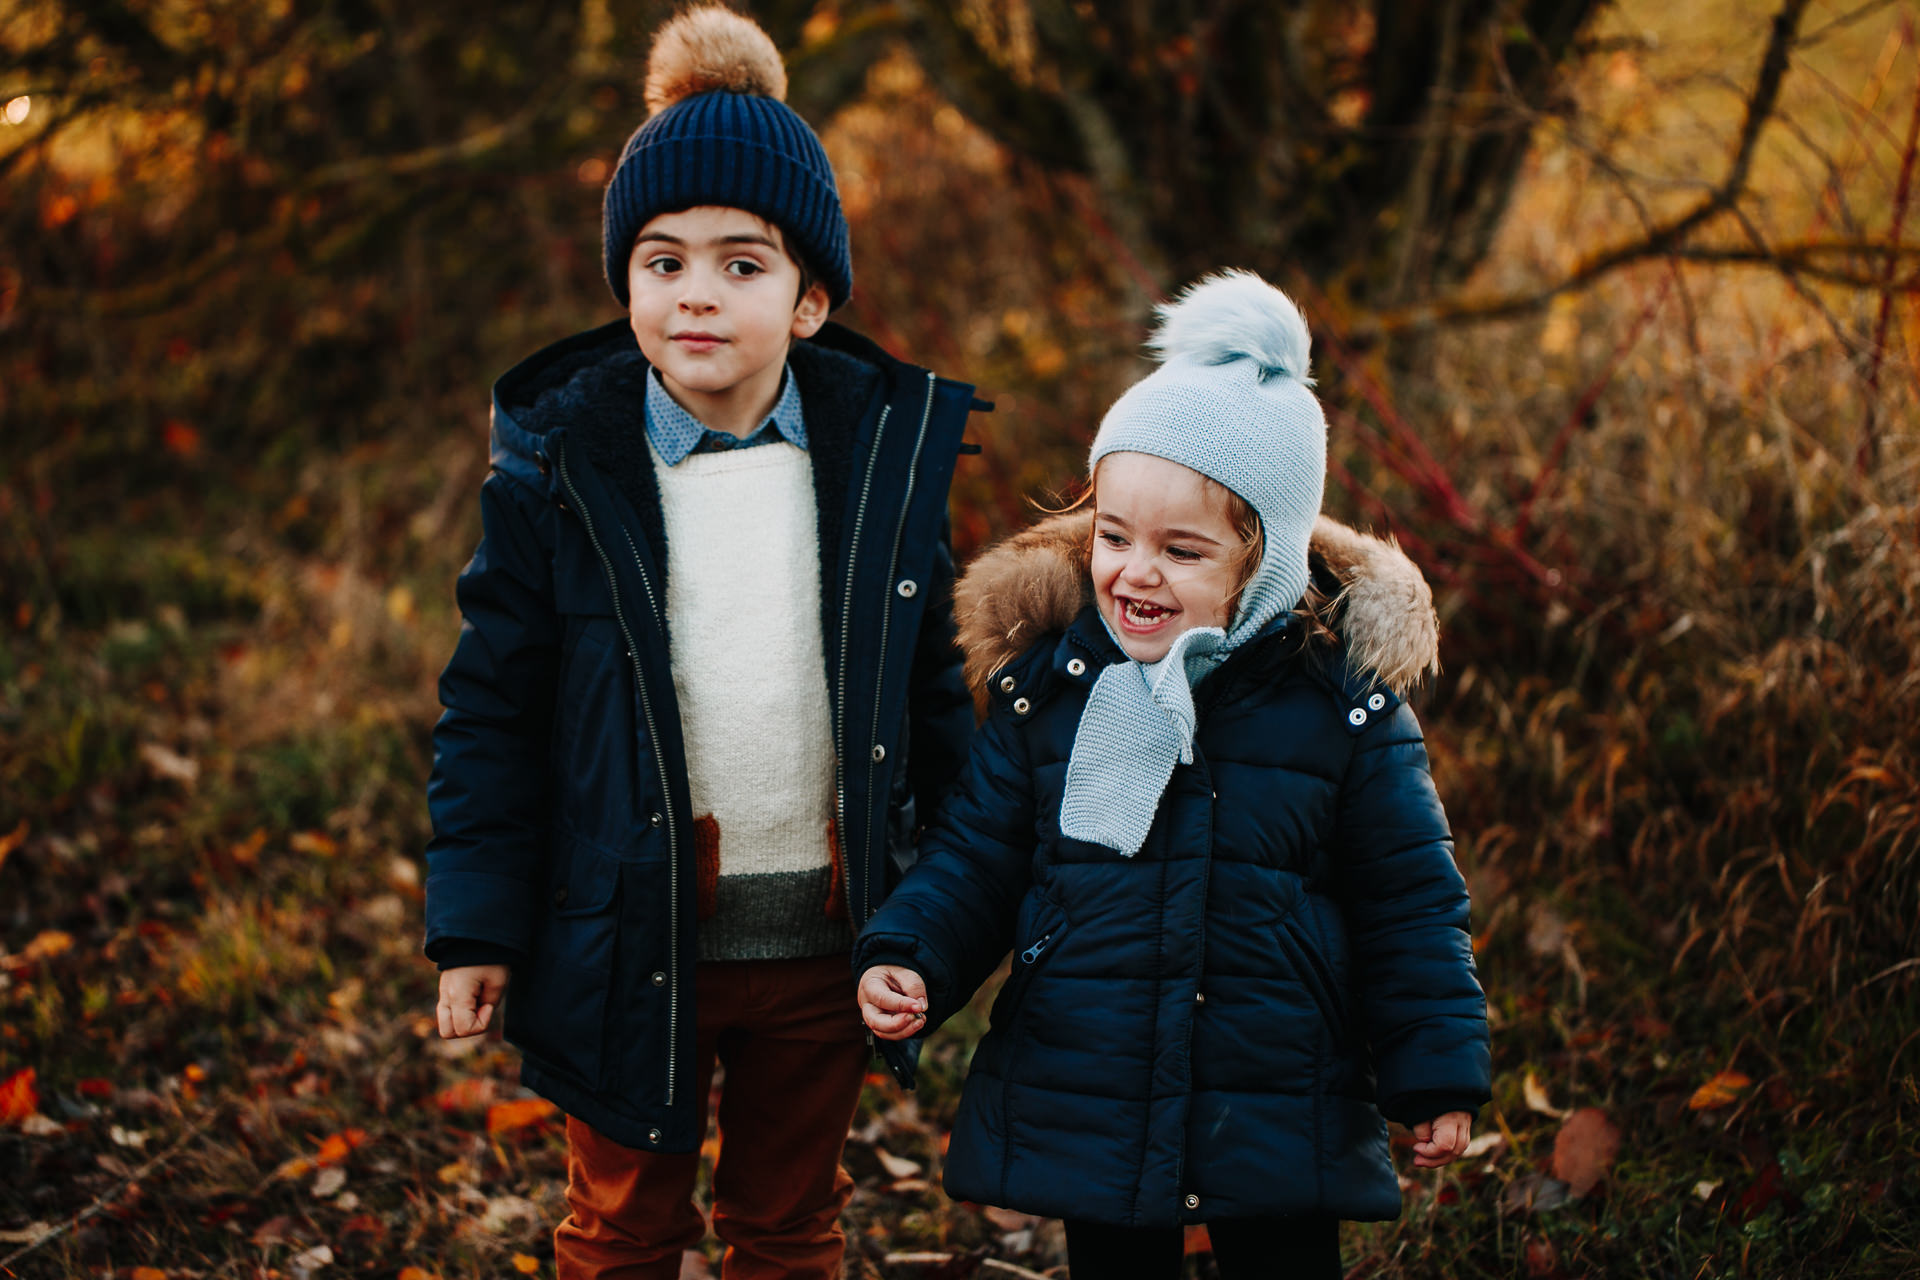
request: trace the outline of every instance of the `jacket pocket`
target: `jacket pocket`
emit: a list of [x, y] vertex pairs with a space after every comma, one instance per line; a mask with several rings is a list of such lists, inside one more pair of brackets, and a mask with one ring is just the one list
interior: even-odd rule
[[505, 1030], [508, 1038], [530, 1056], [590, 1089], [601, 1089], [607, 1072], [605, 1049], [609, 999], [617, 964], [621, 862], [565, 835], [556, 835], [553, 867], [525, 975], [515, 974], [508, 993]]
[[1063, 908], [1037, 891], [1028, 894], [1018, 914], [1010, 973], [992, 1006], [989, 1032], [979, 1047], [986, 1060], [980, 1064], [987, 1071], [997, 1071], [1004, 1060], [1036, 974], [1056, 955], [1072, 925]]
[[1296, 916], [1288, 915], [1279, 919], [1276, 934], [1281, 953], [1290, 963], [1300, 984], [1307, 992], [1333, 1036], [1336, 1044], [1346, 1045], [1350, 1032], [1350, 1018], [1343, 988], [1335, 978], [1332, 968], [1314, 940], [1308, 936]]

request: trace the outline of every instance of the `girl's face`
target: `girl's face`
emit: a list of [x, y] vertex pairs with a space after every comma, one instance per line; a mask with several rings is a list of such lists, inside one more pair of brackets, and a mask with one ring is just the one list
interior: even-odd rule
[[1117, 452], [1102, 458], [1097, 469], [1091, 572], [1098, 607], [1130, 659], [1151, 663], [1164, 657], [1178, 636], [1195, 627], [1227, 626], [1238, 589], [1245, 543], [1233, 527], [1227, 490], [1185, 466], [1139, 452]]

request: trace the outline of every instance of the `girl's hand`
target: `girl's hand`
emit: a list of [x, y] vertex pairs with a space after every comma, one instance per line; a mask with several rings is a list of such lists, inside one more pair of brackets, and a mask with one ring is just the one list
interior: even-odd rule
[[1471, 1136], [1471, 1114], [1462, 1110], [1444, 1114], [1434, 1120], [1413, 1126], [1412, 1131], [1415, 1141], [1413, 1148], [1415, 1166], [1419, 1168], [1438, 1168], [1450, 1163], [1465, 1151]]
[[436, 1011], [439, 1033], [443, 1039], [465, 1038], [486, 1032], [495, 1008], [508, 984], [510, 974], [506, 966], [494, 964], [455, 967], [441, 971], [438, 1003]]
[[857, 997], [863, 1019], [874, 1035], [887, 1040], [904, 1039], [922, 1030], [925, 1026], [928, 1004], [924, 981], [916, 972], [899, 966], [880, 965], [869, 968], [862, 976], [857, 987]]

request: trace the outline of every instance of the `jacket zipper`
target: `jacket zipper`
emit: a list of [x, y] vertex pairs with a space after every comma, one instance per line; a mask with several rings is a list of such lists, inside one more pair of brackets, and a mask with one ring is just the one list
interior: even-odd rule
[[[904, 528], [917, 479], [917, 472], [930, 419], [935, 383], [935, 374], [928, 370], [925, 402], [912, 455], [891, 550], [889, 577], [897, 572]], [[874, 691], [874, 714], [871, 741], [878, 745], [881, 734], [881, 698], [893, 601], [890, 597], [883, 612], [880, 639], [880, 663], [877, 670]], [[871, 909], [869, 876], [862, 876], [862, 915], [857, 918], [856, 928], [863, 923]], [[870, 868], [873, 860], [874, 824], [868, 823], [863, 848], [865, 865]], [[875, 764], [870, 750], [867, 779], [870, 804], [874, 786]]]
[[[836, 719], [844, 746], [852, 746], [850, 730], [846, 718], [846, 689], [852, 617], [852, 604], [859, 543], [876, 466], [892, 405], [883, 406], [870, 452], [850, 541], [843, 598], [842, 629], [836, 697]], [[845, 750], [836, 753], [836, 797], [837, 829], [840, 839], [850, 927], [857, 933], [865, 922], [857, 913], [854, 885], [854, 868], [847, 842], [848, 828], [845, 777]]]
[[[555, 465], [561, 480], [608, 579], [616, 619], [626, 644], [641, 702], [651, 748], [659, 772], [665, 828], [669, 847], [670, 901], [670, 939], [669, 1024], [666, 1091], [666, 1105], [674, 1104], [677, 1078], [677, 1036], [679, 973], [678, 921], [679, 913], [677, 838], [666, 763], [660, 750], [654, 715], [640, 658], [640, 651], [623, 610], [616, 574], [588, 511], [572, 481], [563, 446], [554, 450]], [[626, 538], [650, 606], [658, 620], [660, 612], [643, 564], [628, 532]]]
[[1030, 965], [1036, 963], [1053, 937], [1053, 931], [1050, 930], [1034, 943], [1020, 953], [1023, 961]]

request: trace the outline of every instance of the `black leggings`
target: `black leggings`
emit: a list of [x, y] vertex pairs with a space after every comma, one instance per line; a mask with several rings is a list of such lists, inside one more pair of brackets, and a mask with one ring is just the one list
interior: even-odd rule
[[[1327, 1215], [1305, 1215], [1223, 1219], [1207, 1224], [1221, 1280], [1339, 1280], [1343, 1276], [1338, 1249], [1338, 1220]], [[1184, 1231], [1180, 1228], [1122, 1228], [1068, 1219], [1066, 1227], [1070, 1280], [1176, 1280], [1181, 1276], [1184, 1258]]]

